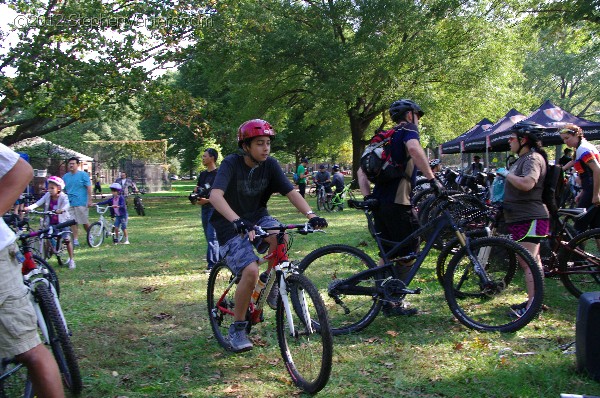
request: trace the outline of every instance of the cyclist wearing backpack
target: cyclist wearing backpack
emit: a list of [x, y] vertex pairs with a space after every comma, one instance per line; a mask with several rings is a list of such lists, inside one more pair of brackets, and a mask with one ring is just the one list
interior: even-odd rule
[[[518, 155], [518, 159], [511, 165], [510, 170], [501, 169], [496, 172], [505, 178], [505, 188], [503, 204], [503, 210], [507, 229], [513, 239], [529, 250], [541, 269], [542, 265], [539, 250], [541, 238], [548, 235], [550, 226], [548, 209], [543, 201], [542, 196], [547, 169], [547, 154], [542, 148], [538, 135], [545, 127], [530, 121], [522, 121], [517, 123], [508, 131], [512, 133], [509, 139], [510, 151]], [[519, 258], [522, 267], [525, 272], [529, 301], [510, 307], [516, 316], [523, 314], [534, 296], [533, 287], [533, 278], [523, 260]]]
[[[400, 242], [417, 229], [418, 225], [412, 214], [410, 195], [416, 175], [417, 167], [430, 182], [431, 186], [438, 192], [443, 190], [440, 183], [435, 177], [430, 167], [428, 159], [420, 143], [418, 124], [424, 113], [416, 103], [408, 99], [401, 99], [392, 103], [389, 109], [389, 114], [396, 125], [393, 130], [390, 147], [390, 154], [394, 163], [404, 170], [400, 177], [392, 180], [377, 180], [371, 195], [370, 183], [366, 172], [361, 169], [358, 170], [358, 179], [360, 188], [366, 200], [371, 198], [377, 199], [379, 206], [373, 212], [375, 228], [383, 239]], [[385, 315], [411, 315], [417, 313], [416, 309], [407, 308], [403, 305], [393, 307], [386, 304], [383, 309]], [[398, 256], [405, 256], [417, 250], [416, 244], [403, 248]], [[413, 261], [400, 264], [400, 274], [404, 275], [408, 273]]]
[[[565, 168], [573, 166], [581, 179], [581, 183], [582, 189], [577, 198], [577, 207], [587, 208], [593, 205], [600, 206], [600, 155], [598, 150], [584, 138], [582, 128], [573, 124], [567, 124], [560, 131], [561, 138], [566, 145], [576, 149], [575, 159], [573, 163], [569, 163], [563, 167]], [[600, 227], [600, 212], [597, 211], [591, 220], [584, 219], [582, 223], [576, 223], [575, 227], [578, 231], [582, 231], [589, 225], [590, 229]]]

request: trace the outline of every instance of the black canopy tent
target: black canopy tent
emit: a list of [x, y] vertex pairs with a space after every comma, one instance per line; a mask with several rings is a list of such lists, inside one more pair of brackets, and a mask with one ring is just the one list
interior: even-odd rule
[[455, 138], [445, 143], [440, 145], [440, 154], [454, 154], [458, 153], [463, 152], [463, 142], [472, 137], [479, 134], [493, 124], [491, 121], [484, 117], [483, 119], [466, 132]]
[[[565, 124], [570, 123], [576, 124], [583, 129], [585, 137], [589, 140], [596, 140], [600, 139], [600, 123], [591, 121], [575, 116], [555, 105], [550, 100], [546, 100], [540, 107], [523, 120], [532, 121], [546, 127], [546, 131], [544, 131], [540, 137], [544, 146], [556, 145], [563, 144], [560, 138], [559, 131]], [[506, 129], [501, 131], [499, 130], [489, 136], [489, 147], [492, 152], [505, 151], [509, 150], [508, 137], [511, 135], [510, 126]]]
[[519, 121], [524, 119], [527, 117], [513, 108], [509, 112], [490, 127], [480, 132], [479, 134], [470, 136], [464, 143], [464, 152], [470, 153], [475, 152], [484, 152], [488, 147], [488, 142], [487, 137], [499, 131], [505, 131]]

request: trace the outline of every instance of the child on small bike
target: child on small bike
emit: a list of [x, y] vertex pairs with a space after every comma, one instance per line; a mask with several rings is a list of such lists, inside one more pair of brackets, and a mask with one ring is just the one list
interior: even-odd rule
[[111, 216], [115, 218], [113, 229], [113, 243], [118, 245], [119, 228], [123, 229], [123, 240], [122, 244], [130, 244], [128, 237], [127, 223], [128, 221], [128, 215], [125, 197], [121, 195], [122, 187], [120, 183], [112, 183], [109, 188], [110, 188], [112, 196], [108, 199], [91, 205], [111, 205], [110, 210]]
[[[241, 276], [236, 292], [234, 310], [234, 321], [229, 329], [229, 342], [233, 352], [247, 351], [253, 348], [246, 331], [246, 312], [250, 304], [251, 296], [259, 276], [258, 258], [253, 249], [252, 242], [255, 236], [254, 225], [266, 228], [279, 225], [278, 221], [269, 215], [266, 205], [271, 195], [276, 192], [286, 196], [293, 205], [309, 219], [310, 225], [314, 228], [323, 228], [327, 226], [326, 220], [316, 216], [306, 201], [294, 188], [281, 169], [276, 160], [270, 157], [271, 140], [276, 134], [269, 123], [259, 118], [243, 123], [238, 130], [238, 145], [242, 153], [229, 155], [222, 162], [214, 182], [210, 196], [210, 200], [216, 210], [210, 220], [216, 231], [220, 247], [220, 254], [233, 273]], [[269, 252], [273, 251], [278, 245], [274, 235], [264, 240], [269, 244]], [[267, 301], [271, 306], [278, 292], [273, 288]]]
[[[71, 216], [68, 210], [70, 206], [69, 202], [68, 195], [61, 191], [66, 187], [64, 181], [59, 176], [50, 176], [47, 180], [47, 191], [42, 198], [35, 203], [24, 208], [25, 211], [30, 211], [44, 204], [44, 211], [53, 211], [57, 214], [49, 216], [49, 225], [55, 225], [70, 220]], [[67, 245], [67, 250], [69, 257], [67, 264], [69, 269], [73, 269], [77, 266], [74, 261], [74, 254], [73, 245], [71, 241], [71, 233], [64, 233], [63, 239]], [[67, 227], [55, 232], [70, 232], [71, 228]]]

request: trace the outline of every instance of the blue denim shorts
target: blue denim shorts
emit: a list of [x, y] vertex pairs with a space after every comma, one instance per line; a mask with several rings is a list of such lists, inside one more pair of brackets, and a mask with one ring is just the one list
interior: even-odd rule
[[115, 218], [114, 225], [115, 227], [120, 228], [123, 230], [127, 229], [128, 216], [116, 216]]
[[[237, 235], [221, 246], [219, 247], [221, 258], [224, 259], [227, 265], [233, 273], [237, 275], [241, 273], [243, 269], [253, 262], [258, 261], [259, 257], [255, 254], [254, 249], [255, 245], [259, 242], [250, 242], [246, 236]], [[273, 227], [280, 225], [279, 221], [270, 216], [264, 216], [255, 224], [264, 228]]]

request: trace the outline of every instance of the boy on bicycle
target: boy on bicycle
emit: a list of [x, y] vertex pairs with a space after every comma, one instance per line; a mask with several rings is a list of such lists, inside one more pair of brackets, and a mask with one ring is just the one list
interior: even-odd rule
[[[241, 275], [235, 296], [234, 321], [229, 330], [229, 338], [232, 352], [240, 352], [250, 350], [253, 346], [247, 335], [246, 313], [250, 303], [251, 295], [257, 282], [259, 274], [258, 258], [253, 249], [252, 242], [255, 236], [254, 226], [266, 228], [279, 225], [278, 221], [269, 215], [266, 205], [271, 195], [276, 192], [287, 197], [296, 208], [309, 219], [310, 225], [314, 228], [323, 228], [327, 226], [326, 220], [316, 216], [306, 201], [294, 188], [275, 159], [269, 157], [272, 138], [276, 135], [269, 123], [260, 119], [252, 119], [239, 126], [237, 139], [241, 153], [227, 156], [220, 165], [210, 196], [210, 200], [216, 210], [210, 220], [216, 230], [219, 243], [221, 256], [234, 274]], [[276, 247], [277, 243], [275, 235], [265, 239], [271, 253]], [[278, 293], [273, 289], [268, 300], [271, 306]]]
[[[32, 205], [25, 207], [24, 211], [30, 211], [44, 204], [44, 211], [53, 211], [57, 214], [49, 217], [49, 225], [55, 225], [72, 219], [68, 210], [70, 206], [68, 196], [62, 191], [65, 186], [63, 179], [57, 176], [50, 176], [47, 180], [48, 191], [42, 198]], [[74, 254], [73, 245], [71, 241], [71, 232], [62, 236], [67, 245], [67, 250], [69, 257], [67, 264], [69, 269], [73, 269], [77, 267], [74, 261]], [[70, 227], [67, 227], [60, 231], [55, 232], [63, 232], [70, 231]]]

